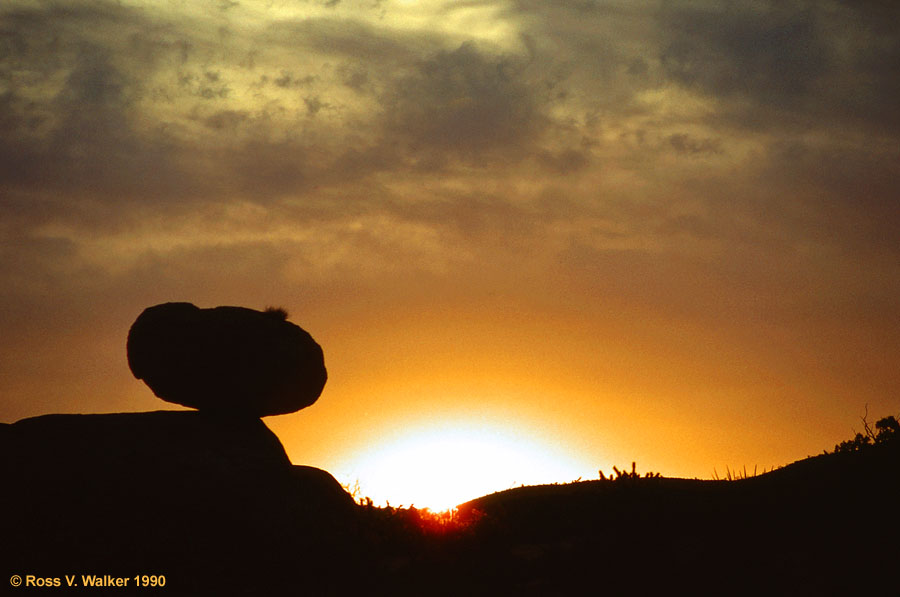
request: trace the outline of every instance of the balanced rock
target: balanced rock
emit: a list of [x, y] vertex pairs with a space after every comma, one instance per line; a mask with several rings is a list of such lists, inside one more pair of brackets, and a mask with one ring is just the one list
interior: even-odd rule
[[158, 397], [166, 401], [206, 411], [257, 417], [295, 412], [314, 403], [320, 395], [327, 379], [322, 349], [305, 330], [286, 320], [287, 313], [280, 310], [259, 311], [240, 307], [224, 306], [202, 310], [191, 303], [166, 303], [145, 309], [130, 328], [127, 343], [128, 362], [134, 376], [143, 380]]

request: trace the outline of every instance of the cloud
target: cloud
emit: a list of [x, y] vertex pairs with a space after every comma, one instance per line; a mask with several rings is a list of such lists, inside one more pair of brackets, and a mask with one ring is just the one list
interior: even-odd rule
[[406, 144], [410, 152], [427, 154], [431, 152], [447, 153], [469, 162], [493, 156], [513, 157], [528, 149], [545, 124], [535, 93], [521, 81], [522, 65], [513, 60], [486, 55], [470, 44], [464, 44], [453, 51], [442, 51], [417, 64], [412, 74], [396, 79], [382, 101], [388, 134]]
[[[297, 196], [318, 185], [335, 185], [385, 171], [442, 168], [460, 158], [472, 163], [476, 157], [515, 161], [530, 150], [545, 123], [541, 101], [524, 78], [524, 65], [519, 59], [464, 44], [449, 49], [445, 34], [409, 32], [337, 16], [276, 20], [268, 24], [249, 21], [245, 28], [232, 27], [227, 16], [192, 16], [183, 22], [167, 12], [120, 8], [108, 11], [77, 3], [64, 11], [53, 6], [8, 11], [14, 28], [3, 69], [10, 86], [0, 97], [4, 109], [0, 166], [5, 188], [63, 196], [72, 205], [104, 204], [111, 212], [133, 212], [143, 218], [142, 204], [174, 210], [235, 197], [266, 203]], [[40, 71], [36, 86], [28, 81]], [[227, 14], [244, 9], [237, 4]]]
[[590, 153], [588, 149], [584, 147], [577, 148], [579, 149], [569, 148], [556, 152], [548, 150], [542, 150], [537, 155], [539, 163], [549, 171], [559, 175], [567, 175], [582, 171], [589, 166], [591, 159]]
[[[272, 81], [277, 86], [282, 88], [301, 87], [305, 87], [314, 83], [317, 79], [317, 77], [313, 75], [308, 75], [299, 77], [286, 70], [282, 70], [280, 76]], [[269, 80], [267, 76], [265, 80]]]
[[749, 4], [709, 2], [688, 5], [675, 3], [664, 4], [658, 16], [661, 36], [659, 59], [663, 71], [669, 80], [722, 101], [727, 108], [723, 115], [731, 124], [752, 128], [827, 128], [862, 125], [881, 131], [886, 123], [897, 133], [897, 118], [886, 111], [899, 89], [892, 73], [900, 62], [900, 31], [880, 25], [881, 19], [895, 20], [900, 14], [895, 8], [883, 8], [874, 3], [810, 3], [792, 1]]
[[717, 154], [722, 153], [721, 141], [717, 139], [705, 138], [696, 138], [684, 133], [678, 133], [667, 136], [667, 142], [677, 153], [690, 155], [713, 154]]
[[240, 125], [248, 120], [250, 112], [242, 110], [220, 110], [203, 120], [207, 127], [217, 130], [226, 130], [232, 132], [236, 130]]
[[333, 16], [319, 16], [310, 18], [294, 19], [274, 23], [266, 28], [257, 38], [270, 47], [278, 46], [286, 50], [300, 50], [332, 58], [344, 58], [373, 65], [381, 65], [384, 69], [408, 64], [412, 58], [424, 50], [434, 47], [436, 35], [400, 31], [371, 24], [358, 18], [344, 18]]
[[0, 170], [7, 192], [17, 189], [73, 197], [90, 197], [92, 201], [104, 203], [159, 198], [182, 184], [181, 173], [169, 150], [166, 136], [160, 127], [146, 126], [140, 114], [140, 104], [145, 94], [139, 71], [125, 70], [117, 53], [90, 35], [105, 27], [136, 30], [142, 24], [137, 16], [123, 10], [97, 11], [72, 6], [68, 11], [41, 13], [24, 11], [12, 14], [15, 28], [9, 39], [15, 50], [0, 67], [9, 87], [3, 100], [8, 110], [0, 135]]
[[760, 7], [739, 5], [710, 5], [703, 8], [666, 4], [660, 17], [662, 30], [670, 37], [660, 57], [663, 68], [670, 77], [683, 84], [697, 87], [716, 96], [742, 95], [757, 100], [775, 104], [794, 103], [808, 94], [828, 71], [832, 62], [827, 44], [823, 40], [813, 12], [787, 2]]
[[[8, 9], [0, 95], [0, 185], [36, 227], [52, 219], [87, 231], [164, 222], [215, 206], [247, 201], [274, 211], [283, 204], [314, 206], [322, 220], [340, 221], [354, 213], [412, 214], [444, 240], [465, 237], [448, 230], [469, 228], [474, 252], [489, 246], [487, 230], [505, 218], [504, 235], [530, 229], [547, 196], [565, 197], [566, 210], [555, 209], [555, 247], [593, 230], [604, 240], [683, 250], [669, 240], [674, 229], [705, 242], [772, 238], [767, 229], [798, 224], [795, 216], [772, 220], [765, 211], [809, 215], [803, 235], [840, 243], [855, 243], [850, 231], [821, 236], [820, 229], [843, 230], [839, 220], [851, 212], [869, 237], [883, 238], [896, 220], [889, 198], [897, 174], [890, 148], [897, 132], [888, 100], [896, 95], [897, 36], [877, 3], [814, 5], [796, 3], [727, 5], [719, 3], [664, 4], [661, 9], [596, 2], [549, 3], [522, 1], [507, 3], [452, 3], [441, 5], [442, 27], [425, 26], [399, 5], [384, 7], [297, 5], [287, 17], [241, 4], [215, 15], [82, 4]], [[805, 189], [821, 189], [823, 205], [796, 190], [801, 179]], [[469, 31], [448, 24], [477, 22], [480, 39]]]

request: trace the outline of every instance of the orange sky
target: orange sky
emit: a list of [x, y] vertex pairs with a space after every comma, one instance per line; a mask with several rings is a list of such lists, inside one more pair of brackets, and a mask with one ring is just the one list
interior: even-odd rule
[[772, 467], [817, 453], [852, 435], [867, 404], [873, 418], [899, 413], [900, 265], [900, 122], [896, 108], [900, 10], [876, 2], [679, 3], [491, 1], [263, 1], [173, 3], [81, 1], [36, 3], [13, 0], [0, 11], [0, 421], [55, 412], [135, 411], [168, 408], [128, 373], [124, 350], [127, 328], [144, 307], [164, 301], [283, 307], [323, 345], [330, 377], [320, 402], [300, 413], [267, 419], [296, 462], [321, 466], [348, 482], [353, 464], [393, 439], [443, 421], [528, 431], [536, 445], [564, 454], [586, 476], [631, 463], [669, 475], [707, 477], [727, 466]]

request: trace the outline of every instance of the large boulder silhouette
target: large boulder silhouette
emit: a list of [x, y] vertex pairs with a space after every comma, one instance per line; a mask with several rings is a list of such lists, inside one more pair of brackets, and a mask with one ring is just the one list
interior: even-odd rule
[[144, 310], [131, 327], [127, 342], [128, 363], [135, 377], [143, 380], [158, 397], [166, 401], [206, 411], [260, 417], [294, 412], [314, 403], [320, 395], [327, 379], [322, 349], [305, 330], [286, 320], [286, 312], [279, 310], [256, 311], [252, 309], [228, 306], [202, 309], [190, 303], [175, 302], [157, 305]]
[[38, 416], [0, 427], [0, 474], [8, 482], [0, 496], [0, 505], [8, 515], [3, 524], [0, 558], [11, 572], [53, 576], [88, 573], [132, 577], [136, 574], [162, 574], [167, 576], [165, 595], [283, 595], [295, 590], [322, 595], [347, 586], [345, 575], [359, 570], [356, 506], [352, 498], [329, 473], [312, 467], [292, 465], [277, 437], [259, 419], [192, 411], [159, 411], [142, 413]]
[[369, 569], [361, 545], [357, 504], [331, 474], [311, 466], [293, 466], [279, 440], [258, 417], [296, 411], [317, 401], [327, 378], [321, 347], [280, 310], [257, 311], [238, 307], [198, 308], [190, 303], [169, 303], [147, 308], [132, 325], [127, 344], [129, 367], [162, 399], [198, 409], [190, 411], [39, 416], [0, 426], [0, 476], [8, 485], [0, 495], [0, 509], [9, 516], [1, 525], [0, 562], [27, 578], [54, 581], [60, 586], [91, 584], [80, 575], [108, 575], [137, 583], [136, 575], [165, 576], [165, 593], [172, 596], [322, 594], [360, 593]]

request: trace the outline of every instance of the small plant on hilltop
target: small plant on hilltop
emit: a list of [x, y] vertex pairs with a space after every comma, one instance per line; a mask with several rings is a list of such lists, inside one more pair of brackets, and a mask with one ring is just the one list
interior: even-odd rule
[[[599, 476], [602, 481], [614, 481], [633, 480], [642, 478], [640, 474], [636, 472], [636, 462], [632, 462], [632, 468], [631, 472], [620, 471], [616, 466], [613, 466], [614, 473], [607, 477], [602, 470], [599, 470]], [[661, 474], [657, 472], [646, 472], [643, 478], [660, 478]]]
[[900, 423], [895, 416], [884, 417], [876, 422], [874, 431], [867, 420], [868, 409], [866, 405], [866, 413], [861, 417], [864, 427], [864, 433], [857, 433], [853, 439], [842, 442], [835, 446], [835, 453], [846, 453], [857, 452], [875, 446], [897, 445], [898, 438], [900, 438]]
[[286, 320], [289, 316], [288, 312], [284, 309], [280, 307], [269, 306], [264, 309], [264, 314], [275, 319], [282, 320]]

